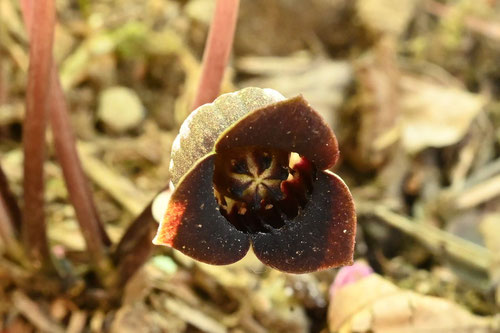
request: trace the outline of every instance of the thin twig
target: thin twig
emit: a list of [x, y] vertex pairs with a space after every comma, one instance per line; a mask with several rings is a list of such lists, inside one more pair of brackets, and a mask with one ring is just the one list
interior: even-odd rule
[[[50, 102], [51, 110], [49, 118], [53, 130], [56, 153], [62, 168], [63, 173], [67, 186], [70, 199], [75, 210], [76, 216], [92, 260], [96, 267], [104, 268], [109, 266], [102, 261], [106, 261], [106, 248], [111, 242], [99, 218], [95, 204], [92, 197], [90, 188], [82, 168], [81, 163], [76, 150], [76, 144], [75, 137], [71, 128], [66, 101], [55, 65], [53, 65], [51, 73], [52, 84], [51, 89]], [[28, 1], [24, 0], [22, 8], [26, 27], [32, 26], [32, 17], [33, 5]]]
[[472, 267], [478, 268], [484, 271], [488, 271], [492, 261], [492, 253], [488, 249], [461, 238], [428, 224], [415, 222], [406, 217], [393, 212], [383, 205], [379, 204], [367, 203], [357, 200], [356, 208], [358, 215], [362, 215], [375, 216], [384, 222], [417, 239], [432, 251], [437, 254], [444, 254], [467, 264]]
[[37, 14], [33, 16], [32, 37], [30, 48], [30, 64], [28, 74], [28, 84], [26, 94], [26, 112], [23, 130], [24, 160], [24, 211], [22, 229], [24, 245], [35, 266], [39, 266], [43, 263], [48, 261], [49, 255], [44, 214], [44, 198], [43, 194], [44, 184], [43, 166], [45, 155], [45, 129], [51, 80], [50, 75], [52, 64], [52, 52], [55, 22], [55, 5], [54, 0], [46, 0], [44, 1], [35, 1], [33, 5], [33, 12]]
[[202, 70], [196, 96], [194, 100], [192, 109], [195, 109], [201, 105], [212, 102], [219, 95], [224, 72], [227, 65], [232, 47], [238, 12], [239, 4], [239, 0], [217, 0], [215, 11], [206, 44], [203, 57]]
[[455, 201], [455, 208], [460, 209], [469, 209], [483, 203], [496, 197], [500, 196], [500, 174], [473, 186], [465, 189], [456, 194]]
[[7, 255], [16, 260], [19, 264], [25, 265], [25, 260], [23, 251], [18, 239], [20, 223], [20, 212], [14, 197], [8, 188], [7, 179], [0, 166], [0, 237], [3, 241]]
[[19, 235], [21, 228], [21, 212], [16, 199], [13, 193], [11, 192], [6, 175], [0, 166], [0, 198], [3, 202], [6, 207], [7, 212], [9, 217], [10, 226], [14, 235]]

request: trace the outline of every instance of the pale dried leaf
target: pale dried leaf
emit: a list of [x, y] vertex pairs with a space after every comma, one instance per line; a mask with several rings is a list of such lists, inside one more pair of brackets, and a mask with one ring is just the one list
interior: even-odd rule
[[330, 332], [337, 332], [437, 332], [491, 332], [494, 324], [492, 318], [475, 316], [471, 314], [456, 304], [447, 300], [435, 297], [421, 295], [411, 291], [401, 289], [378, 275], [373, 274], [335, 292], [334, 296], [331, 302], [328, 315]]
[[443, 147], [457, 143], [464, 136], [473, 120], [481, 111], [487, 100], [481, 95], [471, 93], [464, 90], [452, 87], [447, 87], [412, 77], [407, 76], [401, 78], [401, 86], [403, 90], [403, 95], [401, 100], [402, 114], [402, 143], [408, 152], [414, 153], [428, 147]]

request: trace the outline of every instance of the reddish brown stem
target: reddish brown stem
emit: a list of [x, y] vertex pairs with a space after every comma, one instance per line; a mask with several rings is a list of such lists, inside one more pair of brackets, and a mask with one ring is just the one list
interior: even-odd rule
[[129, 279], [144, 263], [149, 257], [153, 247], [152, 240], [156, 232], [158, 225], [154, 219], [152, 213], [152, 203], [150, 203], [128, 228], [120, 241], [114, 254], [114, 261], [118, 267], [119, 285], [120, 287], [124, 286]]
[[71, 201], [75, 209], [76, 216], [83, 234], [88, 249], [93, 259], [99, 261], [103, 259], [106, 251], [106, 246], [109, 246], [111, 242], [98, 216], [94, 202], [91, 195], [91, 191], [87, 180], [84, 175], [80, 160], [76, 151], [75, 138], [70, 125], [70, 120], [68, 115], [66, 102], [55, 67], [52, 72], [51, 104], [50, 122], [53, 130], [56, 153], [61, 166], [68, 190]]
[[33, 2], [33, 12], [37, 14], [33, 16], [30, 50], [30, 62], [28, 74], [28, 83], [26, 95], [26, 112], [23, 130], [24, 160], [24, 211], [22, 228], [23, 240], [26, 249], [35, 266], [39, 266], [43, 263], [48, 261], [49, 255], [44, 214], [44, 198], [43, 194], [44, 184], [43, 166], [45, 155], [45, 129], [51, 80], [50, 73], [52, 62], [52, 53], [55, 19], [55, 7], [54, 0], [45, 0]]
[[[52, 82], [50, 100], [51, 111], [49, 119], [53, 130], [56, 153], [62, 167], [63, 173], [68, 189], [70, 199], [75, 209], [76, 216], [79, 223], [90, 254], [94, 262], [98, 267], [102, 267], [105, 259], [106, 249], [111, 243], [109, 238], [98, 216], [96, 207], [92, 197], [89, 185], [82, 168], [81, 163], [76, 150], [75, 137], [72, 131], [66, 102], [55, 65], [52, 67], [51, 76]], [[23, 17], [27, 28], [31, 27], [33, 6], [31, 0], [22, 0]]]
[[202, 71], [196, 96], [193, 103], [192, 110], [206, 103], [210, 103], [219, 95], [225, 69], [227, 65], [232, 47], [238, 12], [239, 4], [239, 0], [217, 0], [215, 12], [208, 36], [203, 56]]

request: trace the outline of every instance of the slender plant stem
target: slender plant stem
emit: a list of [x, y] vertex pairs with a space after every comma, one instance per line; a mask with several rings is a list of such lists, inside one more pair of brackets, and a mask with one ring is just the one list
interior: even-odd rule
[[24, 211], [22, 227], [23, 241], [28, 255], [32, 260], [35, 267], [39, 267], [43, 264], [48, 262], [49, 255], [44, 214], [44, 181], [43, 166], [45, 155], [45, 129], [51, 80], [50, 74], [52, 63], [52, 54], [55, 20], [55, 5], [54, 0], [34, 1], [33, 2], [33, 17], [30, 48], [30, 62], [28, 74], [28, 83], [26, 95], [26, 112], [23, 130], [24, 160]]
[[68, 116], [66, 102], [55, 67], [52, 73], [51, 102], [51, 112], [49, 118], [53, 130], [56, 153], [61, 166], [68, 190], [70, 199], [75, 209], [77, 219], [91, 257], [96, 264], [101, 263], [104, 259], [106, 255], [106, 247], [111, 243], [98, 216], [97, 211], [91, 193], [88, 182], [84, 175], [80, 160], [76, 151], [75, 138], [70, 125], [70, 120]]
[[118, 267], [118, 273], [119, 279], [118, 281], [119, 287], [123, 287], [130, 278], [143, 264], [149, 257], [153, 249], [152, 240], [156, 232], [158, 225], [154, 219], [152, 213], [152, 203], [150, 203], [128, 228], [120, 241], [114, 254], [114, 259], [115, 263]]
[[[106, 249], [111, 243], [102, 223], [99, 218], [95, 204], [91, 194], [89, 184], [84, 174], [76, 149], [76, 141], [71, 126], [66, 101], [58, 75], [55, 64], [54, 64], [51, 71], [51, 75], [52, 83], [51, 88], [50, 103], [51, 111], [49, 117], [53, 132], [56, 151], [57, 156], [61, 165], [71, 201], [75, 209], [76, 216], [93, 262], [98, 268], [109, 270], [109, 265], [105, 263], [106, 259]], [[23, 0], [22, 3], [23, 17], [27, 28], [32, 25], [33, 14], [33, 5], [31, 0]]]
[[21, 10], [22, 15], [23, 17], [23, 21], [25, 25], [28, 36], [31, 37], [33, 19], [34, 13], [33, 4], [35, 0], [20, 0]]
[[208, 36], [203, 56], [202, 71], [195, 99], [192, 108], [192, 110], [206, 103], [210, 103], [219, 95], [224, 73], [227, 65], [232, 47], [236, 25], [239, 6], [239, 0], [217, 0], [215, 11], [213, 19]]

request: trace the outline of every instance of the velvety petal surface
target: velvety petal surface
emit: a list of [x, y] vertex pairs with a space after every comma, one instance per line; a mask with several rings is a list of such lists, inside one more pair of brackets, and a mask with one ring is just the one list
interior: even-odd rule
[[170, 169], [172, 182], [175, 186], [180, 179], [193, 165], [196, 161], [212, 151], [216, 140], [221, 134], [225, 130], [239, 119], [248, 113], [283, 99], [285, 98], [275, 90], [251, 87], [232, 93], [230, 93], [219, 96], [213, 103], [202, 105], [191, 113], [182, 124], [178, 135], [174, 141], [171, 153], [171, 162]]
[[214, 148], [218, 152], [238, 147], [251, 146], [257, 146], [280, 149], [290, 152], [295, 152], [312, 161], [319, 170], [328, 169], [336, 163], [339, 153], [337, 140], [333, 132], [320, 115], [312, 109], [302, 96], [300, 96], [272, 104], [251, 112], [241, 118], [219, 136]]
[[287, 221], [283, 227], [270, 233], [259, 233], [251, 235], [254, 252], [263, 263], [282, 271], [292, 273], [305, 273], [333, 267], [352, 264], [356, 229], [356, 218], [354, 205], [352, 197], [345, 183], [336, 175], [328, 171], [320, 171], [314, 184], [313, 193], [308, 203], [293, 220]]
[[231, 225], [221, 214], [215, 198], [212, 180], [214, 169], [215, 154], [211, 153], [200, 160], [179, 182], [170, 199], [166, 213], [153, 243], [172, 247], [195, 259], [206, 263], [220, 265], [233, 263], [243, 258], [249, 249], [250, 243], [248, 236]]

